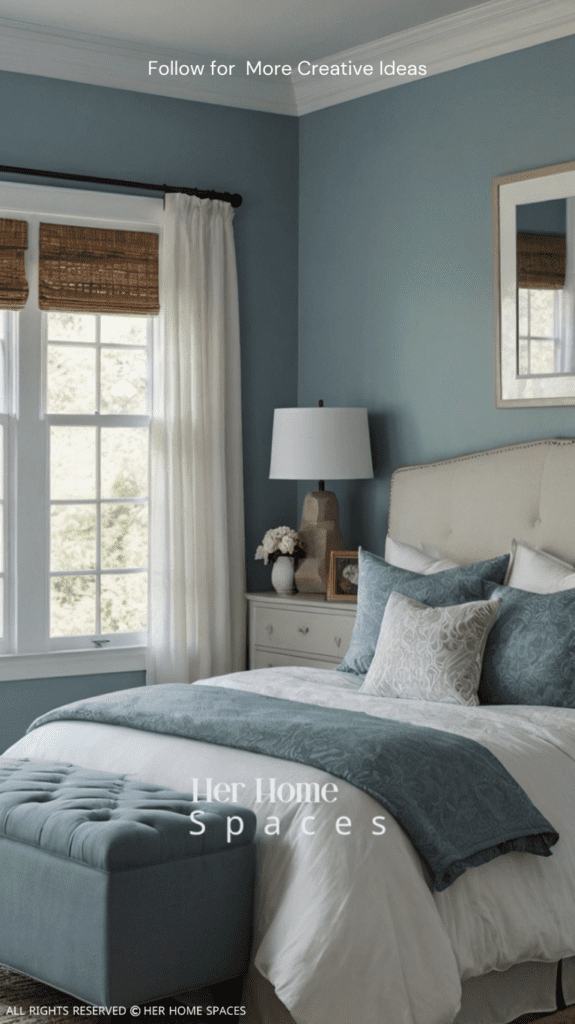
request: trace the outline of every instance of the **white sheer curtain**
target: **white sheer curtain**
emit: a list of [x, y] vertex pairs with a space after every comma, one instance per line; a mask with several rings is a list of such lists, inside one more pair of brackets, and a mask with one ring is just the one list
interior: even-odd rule
[[245, 668], [244, 535], [239, 328], [237, 281], [231, 205], [225, 202], [173, 194], [166, 196], [163, 243], [162, 336], [154, 357], [154, 386], [151, 443], [151, 597], [147, 683], [184, 682]]

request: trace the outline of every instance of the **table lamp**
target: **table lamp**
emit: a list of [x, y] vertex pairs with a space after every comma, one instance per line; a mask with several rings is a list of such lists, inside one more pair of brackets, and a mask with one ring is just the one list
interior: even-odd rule
[[326, 593], [330, 551], [345, 549], [339, 526], [339, 510], [336, 494], [325, 490], [324, 480], [371, 478], [373, 473], [368, 427], [367, 410], [363, 408], [325, 408], [320, 400], [316, 408], [283, 408], [274, 410], [270, 479], [318, 479], [318, 489], [307, 493], [304, 499], [299, 534], [306, 556], [299, 566], [295, 578], [298, 591], [305, 593]]

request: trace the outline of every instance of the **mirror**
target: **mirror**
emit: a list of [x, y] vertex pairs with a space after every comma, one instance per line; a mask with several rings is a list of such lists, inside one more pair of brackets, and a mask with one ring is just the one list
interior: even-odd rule
[[496, 178], [493, 183], [495, 330], [496, 407], [560, 405], [575, 404], [575, 162]]

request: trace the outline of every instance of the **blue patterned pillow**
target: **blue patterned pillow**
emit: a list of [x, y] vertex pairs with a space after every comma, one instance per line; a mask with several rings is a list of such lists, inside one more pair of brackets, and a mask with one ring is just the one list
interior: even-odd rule
[[485, 583], [484, 589], [485, 598], [499, 598], [502, 602], [498, 617], [487, 640], [478, 695], [481, 704], [533, 705], [575, 708], [575, 589], [549, 594], [536, 594], [513, 588]]
[[449, 606], [484, 599], [483, 581], [502, 582], [506, 572], [510, 555], [505, 555], [486, 561], [443, 571], [432, 575], [423, 575], [393, 566], [380, 557], [359, 548], [359, 577], [357, 614], [349, 649], [338, 670], [362, 675], [367, 673], [374, 655], [388, 598], [393, 591], [425, 604], [433, 606]]

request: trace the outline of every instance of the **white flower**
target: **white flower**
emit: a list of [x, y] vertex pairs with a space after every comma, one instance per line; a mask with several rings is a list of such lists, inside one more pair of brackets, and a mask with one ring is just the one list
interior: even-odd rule
[[299, 538], [297, 532], [286, 526], [281, 526], [267, 531], [264, 536], [262, 543], [256, 550], [255, 558], [263, 560], [266, 565], [268, 564], [269, 556], [276, 552], [288, 555], [292, 555], [297, 545]]
[[268, 553], [264, 549], [262, 545], [259, 545], [256, 551], [255, 558], [257, 560], [262, 559], [267, 566], [268, 560]]
[[359, 581], [359, 567], [357, 563], [353, 563], [348, 565], [343, 569], [342, 576], [349, 581], [352, 585], [358, 585]]

